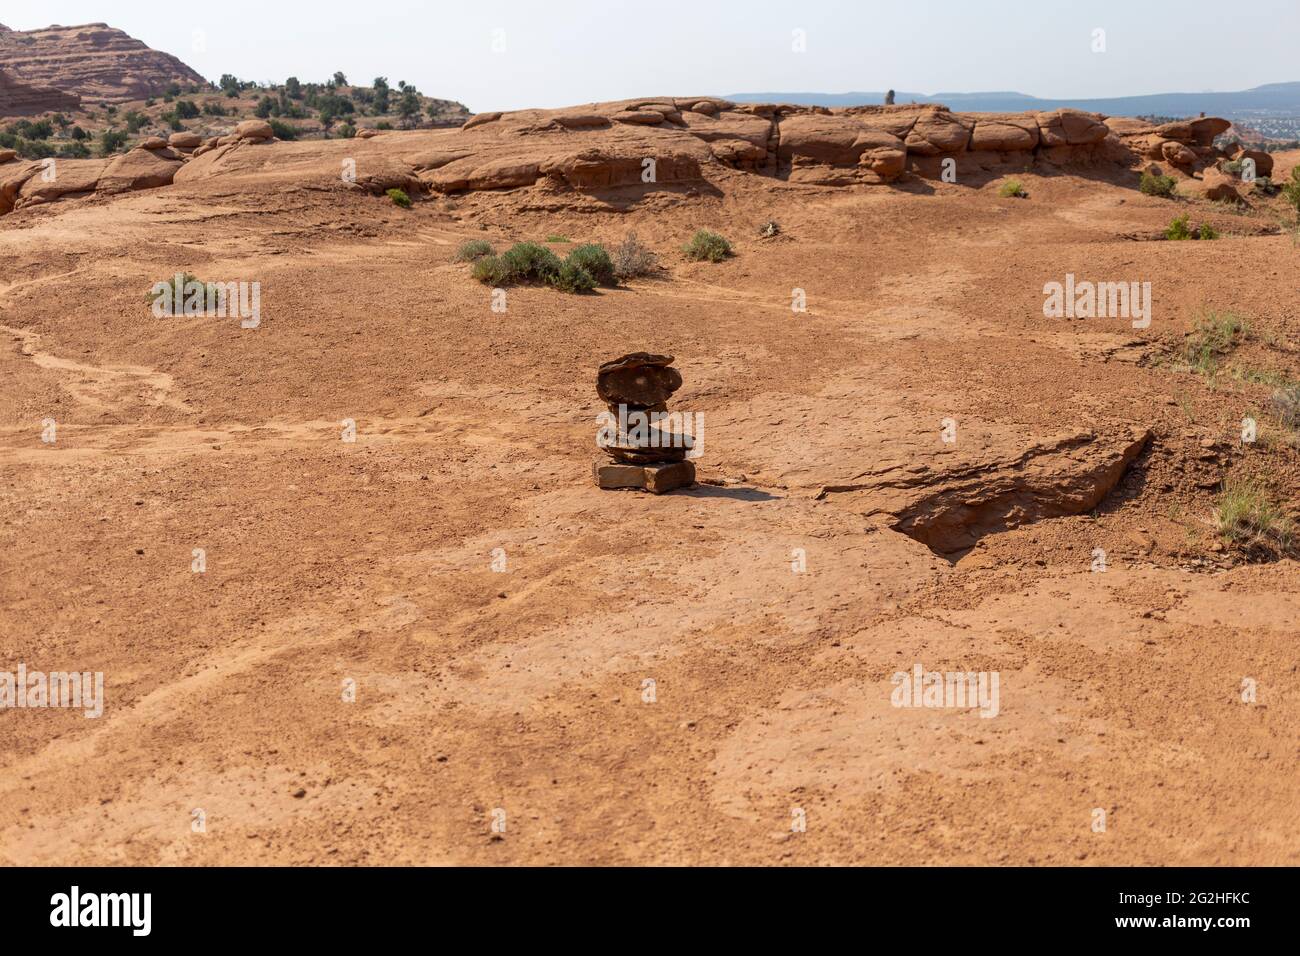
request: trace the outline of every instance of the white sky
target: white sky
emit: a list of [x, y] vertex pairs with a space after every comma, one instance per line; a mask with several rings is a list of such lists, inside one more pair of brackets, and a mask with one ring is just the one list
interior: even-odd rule
[[[1218, 0], [1144, 3], [1139, 0], [801, 0], [797, 2], [765, 0], [460, 0], [380, 0], [370, 3], [334, 0], [222, 0], [202, 4], [173, 0], [3, 0], [0, 21], [15, 30], [103, 21], [180, 58], [212, 80], [226, 71], [253, 80], [323, 80], [339, 69], [360, 83], [381, 75], [414, 83], [427, 95], [459, 100], [475, 111], [567, 105], [637, 96], [895, 89], [922, 93], [1007, 90], [1060, 98], [1244, 89], [1265, 83], [1300, 80], [1300, 0], [1255, 0], [1238, 6]], [[1106, 53], [1091, 52], [1093, 29], [1106, 30]], [[807, 53], [792, 52], [794, 29], [806, 30]], [[493, 30], [504, 30], [505, 51], [492, 52]]]

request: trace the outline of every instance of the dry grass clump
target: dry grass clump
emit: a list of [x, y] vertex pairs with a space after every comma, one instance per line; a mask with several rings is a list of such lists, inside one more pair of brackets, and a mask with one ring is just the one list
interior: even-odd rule
[[1230, 478], [1224, 482], [1215, 509], [1217, 530], [1225, 542], [1252, 557], [1269, 559], [1297, 555], [1297, 541], [1293, 522], [1280, 505], [1257, 480], [1243, 478]]

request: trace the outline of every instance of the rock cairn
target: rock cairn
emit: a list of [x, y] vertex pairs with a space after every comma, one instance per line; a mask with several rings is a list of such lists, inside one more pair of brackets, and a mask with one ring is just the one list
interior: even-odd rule
[[664, 430], [661, 426], [669, 419], [666, 402], [682, 385], [681, 373], [672, 366], [673, 356], [639, 352], [625, 355], [601, 365], [598, 371], [596, 388], [609, 413], [601, 416], [604, 424], [597, 438], [597, 445], [612, 461], [598, 461], [592, 466], [596, 484], [603, 489], [641, 489], [657, 494], [692, 485], [695, 480], [694, 463], [686, 458], [693, 446], [692, 435]]

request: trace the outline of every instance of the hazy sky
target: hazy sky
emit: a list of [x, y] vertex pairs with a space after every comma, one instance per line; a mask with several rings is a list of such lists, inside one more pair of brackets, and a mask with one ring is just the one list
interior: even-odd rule
[[[367, 84], [377, 74], [414, 83], [426, 94], [462, 101], [474, 111], [567, 105], [632, 96], [899, 89], [915, 92], [1012, 90], [1046, 97], [1077, 98], [1178, 91], [1237, 90], [1271, 82], [1300, 80], [1300, 0], [1255, 0], [1237, 5], [1219, 0], [1185, 0], [1172, 4], [1122, 0], [899, 0], [892, 2], [729, 0], [462, 0], [456, 3], [427, 0], [225, 0], [202, 4], [172, 0], [3, 0], [0, 21], [15, 29], [106, 21], [155, 47], [177, 55], [211, 80], [226, 72], [254, 80], [324, 79], [337, 70]], [[1091, 52], [1095, 28], [1105, 29], [1106, 53]], [[806, 31], [806, 53], [792, 51], [795, 29]]]

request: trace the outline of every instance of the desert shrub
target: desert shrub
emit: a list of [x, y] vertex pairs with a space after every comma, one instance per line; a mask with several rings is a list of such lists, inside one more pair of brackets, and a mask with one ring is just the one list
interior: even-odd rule
[[475, 260], [472, 270], [473, 277], [478, 281], [491, 286], [502, 286], [511, 282], [515, 278], [510, 268], [501, 257], [494, 255], [487, 255]]
[[561, 262], [553, 252], [540, 244], [532, 242], [516, 243], [500, 257], [517, 281], [532, 281], [547, 284], [553, 283], [560, 270]]
[[772, 238], [780, 234], [781, 230], [779, 224], [773, 220], [769, 220], [761, 224], [759, 228], [758, 233], [761, 238]]
[[357, 130], [355, 126], [349, 123], [346, 123], [339, 127], [338, 131], [341, 138], [350, 139], [356, 136]]
[[1172, 198], [1176, 195], [1177, 181], [1173, 176], [1154, 174], [1150, 172], [1144, 172], [1141, 177], [1139, 189], [1143, 194], [1165, 198]]
[[725, 238], [718, 234], [704, 229], [699, 229], [683, 249], [689, 259], [700, 261], [720, 262], [733, 254], [730, 243]]
[[279, 139], [284, 140], [295, 140], [298, 135], [298, 129], [294, 126], [277, 119], [270, 119], [269, 123], [275, 136]]
[[1183, 345], [1183, 359], [1193, 370], [1210, 375], [1217, 369], [1219, 359], [1231, 352], [1248, 332], [1247, 323], [1239, 316], [1233, 313], [1207, 312], [1198, 318], [1196, 325]]
[[1182, 241], [1191, 239], [1194, 235], [1188, 225], [1188, 216], [1184, 215], [1174, 219], [1166, 229], [1164, 235], [1167, 240], [1176, 241]]
[[1294, 553], [1296, 548], [1294, 523], [1262, 485], [1253, 480], [1236, 478], [1224, 482], [1215, 510], [1215, 517], [1219, 533], [1228, 542], [1250, 553], [1257, 555], [1281, 556]]
[[999, 191], [999, 195], [1004, 198], [1024, 198], [1028, 195], [1020, 181], [1012, 178], [1002, 185]]
[[546, 242], [549, 243], [568, 243], [572, 241], [566, 236], [555, 234], [547, 235]]
[[123, 131], [112, 129], [107, 129], [100, 136], [100, 151], [102, 156], [109, 156], [122, 150], [128, 139], [128, 135]]
[[612, 286], [617, 284], [614, 264], [609, 254], [601, 244], [585, 244], [572, 249], [566, 261], [585, 270], [599, 285]]
[[58, 156], [64, 158], [84, 159], [91, 157], [91, 151], [83, 142], [75, 140], [64, 145], [59, 149]]
[[596, 286], [597, 282], [589, 270], [577, 262], [570, 256], [560, 267], [553, 284], [562, 291], [570, 293], [584, 293], [592, 291]]
[[486, 256], [493, 256], [492, 246], [485, 240], [478, 239], [465, 242], [459, 248], [455, 257], [458, 262], [474, 262]]
[[635, 232], [630, 232], [615, 251], [613, 258], [615, 276], [620, 280], [654, 273], [658, 268], [657, 259], [653, 252], [638, 241]]
[[402, 208], [410, 208], [412, 204], [410, 197], [403, 190], [396, 188], [392, 188], [385, 191], [388, 198], [396, 205]]
[[1291, 181], [1282, 187], [1281, 191], [1285, 199], [1300, 213], [1300, 165], [1298, 165], [1291, 170]]
[[1271, 178], [1266, 176], [1260, 176], [1254, 181], [1255, 191], [1266, 196], [1271, 196], [1277, 194], [1279, 190], [1278, 186], [1272, 182]]
[[1225, 173], [1239, 177], [1243, 169], [1243, 162], [1239, 159], [1233, 159], [1222, 164], [1222, 169]]
[[1197, 237], [1201, 240], [1213, 240], [1219, 238], [1219, 233], [1208, 223], [1202, 223], [1197, 233]]
[[375, 129], [380, 130], [392, 130], [393, 128], [391, 122], [385, 121], [380, 121], [375, 124]]
[[[159, 299], [170, 294], [173, 315], [183, 315], [186, 287], [192, 284], [202, 282], [194, 274], [187, 272], [171, 276], [160, 282], [170, 287], [169, 291], [152, 291], [157, 286], [151, 287], [151, 292], [147, 296], [147, 300], [151, 305]], [[205, 307], [208, 302], [216, 303], [222, 291], [212, 283], [203, 283]]]

